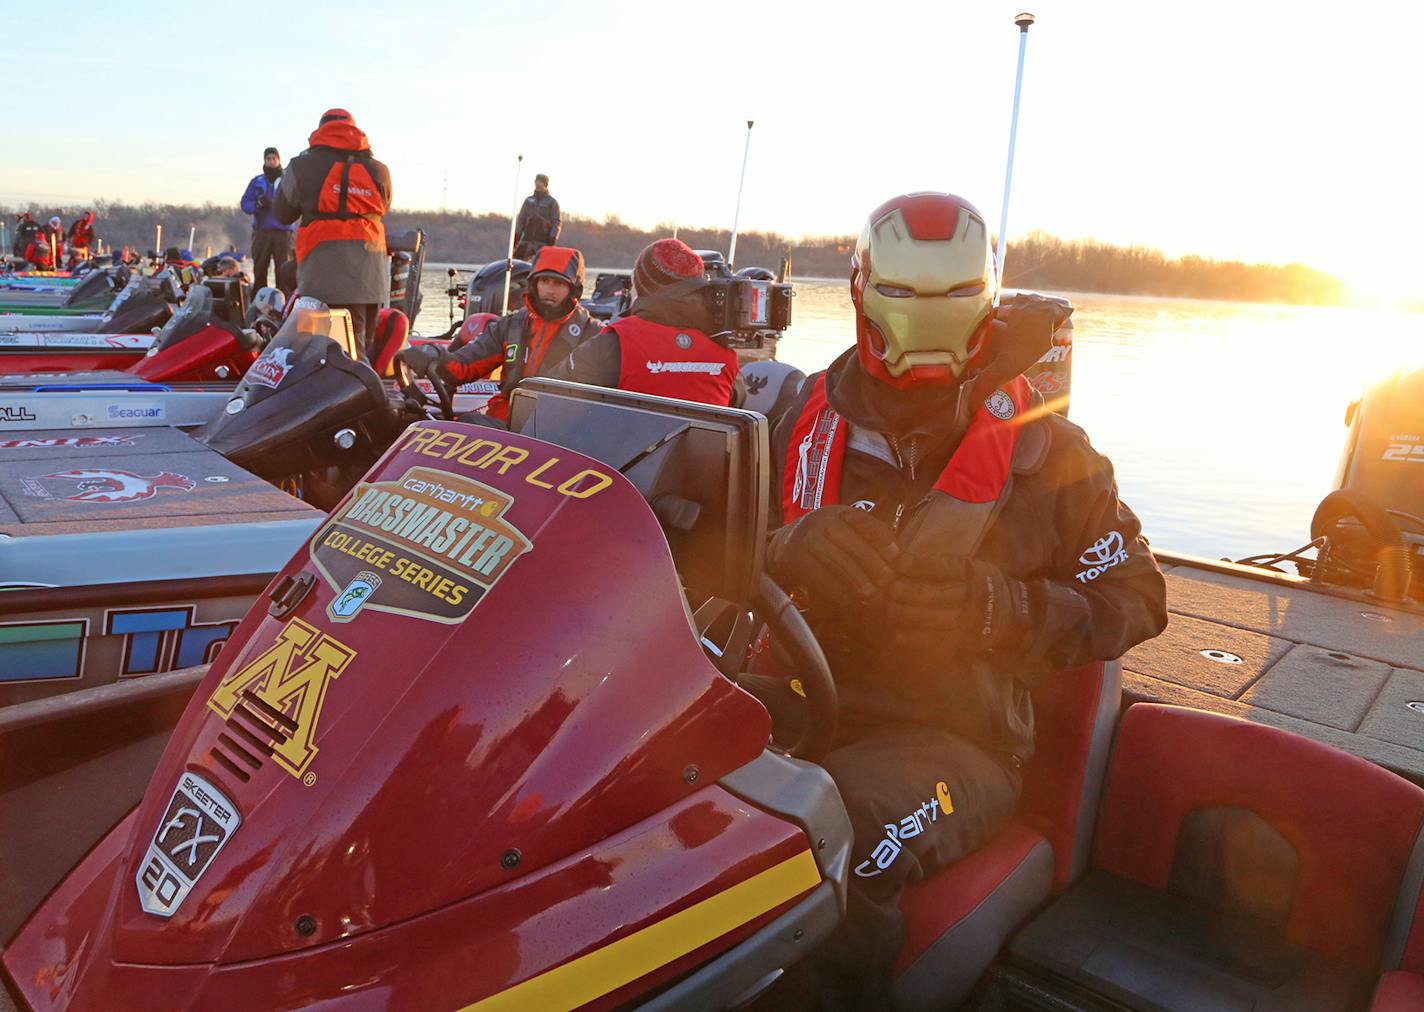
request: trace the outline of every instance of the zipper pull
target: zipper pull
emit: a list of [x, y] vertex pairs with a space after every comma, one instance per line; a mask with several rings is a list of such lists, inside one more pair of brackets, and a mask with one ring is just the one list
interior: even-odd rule
[[901, 521], [905, 508], [904, 502], [897, 505], [894, 517], [892, 523], [892, 530], [898, 533]]

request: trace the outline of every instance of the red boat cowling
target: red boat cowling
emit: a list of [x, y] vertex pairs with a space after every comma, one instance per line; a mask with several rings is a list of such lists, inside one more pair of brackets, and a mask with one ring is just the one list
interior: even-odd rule
[[255, 360], [259, 349], [256, 341], [246, 339], [238, 328], [216, 322], [209, 322], [197, 331], [165, 346], [156, 345], [148, 355], [129, 366], [126, 371], [151, 382], [231, 380], [240, 379]]
[[[624, 477], [593, 459], [528, 438], [448, 422], [409, 428], [282, 572], [235, 632], [178, 725], [140, 807], [93, 850], [4, 950], [5, 970], [34, 1008], [241, 1008], [377, 1002], [384, 1008], [461, 1007], [491, 997], [532, 1007], [616, 1004], [734, 944], [821, 883], [805, 831], [734, 797], [716, 781], [761, 756], [771, 727], [765, 709], [715, 671], [693, 636], [667, 543], [649, 506]], [[714, 896], [724, 921], [694, 930], [678, 917]], [[191, 891], [175, 896], [163, 868], [199, 861]], [[616, 980], [596, 971], [615, 956], [625, 972]], [[444, 503], [448, 516], [400, 529]], [[639, 940], [641, 964], [617, 948]]]

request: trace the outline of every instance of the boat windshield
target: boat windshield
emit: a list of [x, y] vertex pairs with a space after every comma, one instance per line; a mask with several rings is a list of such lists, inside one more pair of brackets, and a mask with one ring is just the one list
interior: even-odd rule
[[333, 310], [318, 300], [305, 297], [298, 299], [292, 311], [274, 337], [272, 346], [285, 346], [291, 344], [294, 337], [299, 334], [326, 337], [336, 342], [347, 356], [360, 362], [364, 358], [357, 352], [350, 312], [343, 309]]

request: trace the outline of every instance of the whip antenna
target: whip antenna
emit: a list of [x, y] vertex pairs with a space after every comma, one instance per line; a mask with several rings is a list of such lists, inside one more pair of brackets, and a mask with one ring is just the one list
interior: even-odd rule
[[738, 224], [748, 158], [751, 133], [754, 124], [754, 120], [747, 120], [747, 133], [738, 191], [729, 248], [727, 258], [729, 269], [733, 267], [735, 259], [735, 252], [738, 234]]
[[997, 247], [996, 268], [1000, 286], [1004, 283], [1004, 260], [1006, 245], [1008, 213], [1021, 94], [1026, 45], [1028, 30], [1035, 20], [1031, 13], [1021, 13], [1015, 17], [1015, 23], [1020, 29], [1019, 47], [1003, 197]]
[[519, 183], [522, 170], [522, 153], [517, 156], [516, 175], [514, 191], [514, 199], [508, 243], [506, 263], [506, 273], [503, 294], [501, 316], [508, 313], [508, 301], [511, 287], [514, 253], [515, 231], [519, 206]]

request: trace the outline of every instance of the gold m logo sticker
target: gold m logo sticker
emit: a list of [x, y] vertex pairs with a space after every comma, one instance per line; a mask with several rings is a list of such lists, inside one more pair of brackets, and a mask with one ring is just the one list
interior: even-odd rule
[[356, 651], [304, 622], [294, 619], [284, 627], [272, 645], [222, 681], [208, 702], [208, 707], [225, 718], [229, 717], [246, 692], [250, 692], [269, 707], [285, 715], [295, 727], [283, 726], [291, 732], [284, 740], [281, 734], [275, 734], [273, 758], [294, 777], [300, 777], [318, 750], [313, 741], [328, 685], [341, 674], [356, 655]]

